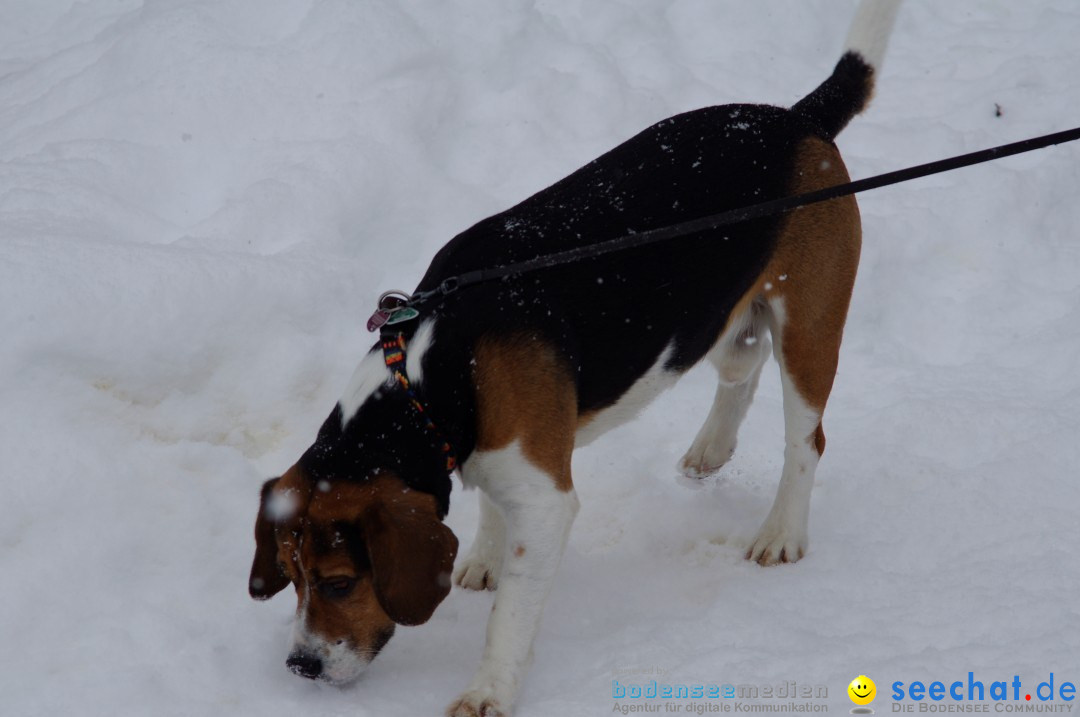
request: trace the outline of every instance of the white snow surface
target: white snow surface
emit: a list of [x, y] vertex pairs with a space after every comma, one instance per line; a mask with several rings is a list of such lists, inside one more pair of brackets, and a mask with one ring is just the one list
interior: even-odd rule
[[[308, 682], [285, 671], [294, 596], [255, 604], [246, 593], [259, 486], [300, 456], [373, 339], [363, 327], [380, 290], [413, 287], [435, 251], [456, 232], [540, 189], [660, 118], [704, 105], [743, 101], [791, 105], [825, 78], [837, 60], [856, 1], [622, 0], [429, 0], [414, 2], [323, 0], [3, 0], [0, 4], [0, 535], [0, 711], [5, 715], [435, 715], [466, 686], [479, 658], [492, 596], [455, 589], [427, 625], [401, 629], [361, 681], [344, 689]], [[862, 195], [864, 250], [837, 381], [825, 418], [828, 445], [814, 489], [809, 554], [798, 564], [764, 569], [742, 558], [775, 493], [784, 447], [778, 371], [769, 364], [731, 464], [698, 487], [677, 477], [675, 465], [708, 412], [714, 385], [711, 368], [698, 367], [636, 420], [575, 454], [581, 508], [551, 597], [517, 715], [609, 715], [615, 671], [660, 668], [669, 682], [827, 684], [832, 712], [847, 712], [846, 684], [862, 672], [877, 680], [881, 713], [893, 680], [1007, 679], [1080, 681], [1080, 145], [1059, 147]], [[1074, 0], [910, 0], [901, 10], [872, 107], [838, 139], [854, 178], [1066, 128], [1080, 119], [1080, 8]], [[449, 522], [467, 550], [477, 518], [476, 496], [455, 485]]]

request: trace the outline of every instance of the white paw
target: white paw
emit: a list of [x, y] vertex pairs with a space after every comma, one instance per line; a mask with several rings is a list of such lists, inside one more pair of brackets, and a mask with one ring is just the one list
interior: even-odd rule
[[681, 460], [679, 466], [682, 473], [686, 476], [692, 478], [703, 478], [716, 472], [729, 461], [735, 451], [736, 443], [734, 438], [724, 437], [709, 441], [702, 441], [696, 440]]
[[507, 717], [509, 713], [509, 706], [489, 691], [476, 689], [467, 692], [449, 706], [446, 712], [447, 717]]
[[472, 590], [496, 590], [502, 565], [502, 556], [496, 557], [489, 551], [472, 550], [469, 554], [455, 569], [453, 575], [454, 582], [464, 588]]
[[807, 532], [805, 528], [794, 528], [775, 519], [770, 515], [745, 555], [747, 560], [754, 561], [763, 566], [768, 566], [780, 563], [793, 563], [805, 556], [808, 546]]

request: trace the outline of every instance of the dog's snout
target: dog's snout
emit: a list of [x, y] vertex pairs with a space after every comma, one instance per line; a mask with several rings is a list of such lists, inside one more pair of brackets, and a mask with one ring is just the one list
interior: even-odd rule
[[315, 679], [321, 676], [323, 668], [323, 664], [321, 659], [308, 653], [300, 652], [289, 655], [286, 663], [288, 668], [294, 673], [300, 676], [311, 679]]

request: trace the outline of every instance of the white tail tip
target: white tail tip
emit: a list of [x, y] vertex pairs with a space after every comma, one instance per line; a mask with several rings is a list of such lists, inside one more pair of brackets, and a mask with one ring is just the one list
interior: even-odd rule
[[866, 63], [876, 70], [880, 69], [894, 22], [902, 0], [862, 0], [858, 8], [846, 41], [845, 51], [858, 53]]

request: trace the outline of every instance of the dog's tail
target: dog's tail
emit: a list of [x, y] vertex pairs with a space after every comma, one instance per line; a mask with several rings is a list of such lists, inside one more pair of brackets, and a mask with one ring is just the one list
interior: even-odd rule
[[875, 77], [881, 66], [887, 44], [901, 0], [862, 0], [858, 8], [847, 39], [844, 52], [830, 77], [812, 92], [793, 106], [791, 110], [804, 116], [830, 140], [836, 137], [854, 116], [862, 112], [868, 104], [873, 92]]

